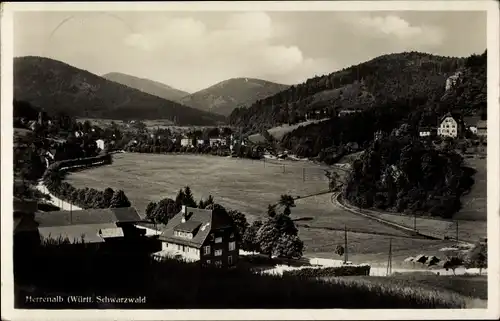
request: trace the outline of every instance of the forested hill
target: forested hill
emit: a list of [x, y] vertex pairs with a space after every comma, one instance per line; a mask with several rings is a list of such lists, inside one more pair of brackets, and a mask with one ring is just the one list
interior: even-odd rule
[[221, 82], [202, 90], [182, 98], [181, 103], [198, 109], [215, 113], [227, 116], [238, 106], [249, 106], [256, 101], [275, 94], [289, 87], [288, 85], [279, 84], [259, 79], [249, 78], [233, 78]]
[[148, 79], [133, 76], [117, 72], [111, 72], [101, 76], [104, 78], [110, 80], [141, 91], [164, 99], [180, 103], [180, 99], [190, 94], [186, 92], [159, 82]]
[[303, 119], [308, 110], [325, 107], [338, 110], [356, 108], [364, 109], [386, 105], [389, 101], [398, 101], [402, 99], [438, 98], [444, 94], [446, 79], [465, 65], [467, 59], [439, 56], [417, 52], [406, 52], [384, 55], [363, 63], [340, 70], [327, 75], [314, 77], [301, 84], [289, 88], [274, 95], [258, 101], [248, 108], [239, 108], [233, 111], [230, 116], [230, 124], [243, 127], [247, 132], [259, 132], [263, 129], [289, 122], [294, 123]]
[[[366, 111], [341, 117], [333, 117], [326, 121], [306, 126], [302, 126], [284, 136], [280, 144], [300, 156], [309, 157], [319, 156], [320, 160], [331, 161], [332, 155], [341, 154], [348, 143], [356, 143], [362, 149], [373, 140], [375, 132], [381, 131], [390, 134], [396, 130], [400, 135], [417, 136], [419, 127], [436, 126], [439, 118], [449, 111], [464, 116], [479, 115], [486, 120], [486, 86], [486, 72], [487, 52], [480, 55], [474, 55], [465, 59], [441, 58], [434, 58], [442, 61], [441, 69], [460, 68], [460, 72], [426, 70], [417, 69], [413, 75], [403, 73], [396, 79], [388, 79], [382, 75], [375, 75], [385, 81], [386, 87], [381, 83], [376, 83], [371, 86], [380, 89], [379, 94], [369, 106], [365, 106]], [[447, 77], [451, 74], [458, 75], [455, 85], [445, 91]], [[423, 76], [424, 72], [430, 75], [427, 77]], [[398, 73], [393, 72], [396, 78]], [[420, 83], [415, 80], [420, 78]]]
[[124, 120], [133, 119], [167, 119], [175, 122], [180, 125], [213, 125], [225, 121], [225, 117], [207, 112], [202, 111], [151, 95], [112, 81], [59, 61], [42, 57], [27, 56], [14, 58], [14, 98], [31, 103], [50, 113], [63, 111], [70, 116]]

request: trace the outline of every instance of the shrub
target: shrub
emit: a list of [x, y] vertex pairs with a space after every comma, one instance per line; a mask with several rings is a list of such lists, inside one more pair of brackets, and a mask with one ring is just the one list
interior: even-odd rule
[[304, 277], [308, 278], [311, 277], [322, 277], [345, 276], [352, 276], [369, 275], [370, 271], [370, 265], [344, 265], [338, 267], [316, 268], [307, 268], [288, 271], [284, 271], [283, 275], [289, 276]]

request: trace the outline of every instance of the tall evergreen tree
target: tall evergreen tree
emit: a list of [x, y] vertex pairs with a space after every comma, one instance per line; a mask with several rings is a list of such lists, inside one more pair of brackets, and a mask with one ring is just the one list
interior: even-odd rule
[[128, 199], [123, 190], [119, 190], [114, 193], [110, 203], [110, 208], [130, 207], [131, 205], [130, 201]]

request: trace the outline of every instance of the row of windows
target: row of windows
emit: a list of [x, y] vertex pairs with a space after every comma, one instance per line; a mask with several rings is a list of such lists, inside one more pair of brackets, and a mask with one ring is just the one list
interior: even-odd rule
[[182, 237], [186, 238], [191, 239], [193, 238], [193, 234], [191, 233], [180, 231], [174, 231], [174, 235], [178, 237]]
[[[222, 237], [217, 237], [216, 239], [213, 233], [211, 234], [210, 235], [210, 239], [211, 241], [215, 241], [215, 243], [222, 243]], [[230, 239], [233, 239], [234, 237], [234, 233], [231, 233], [230, 235]]]
[[[231, 265], [233, 264], [233, 258], [232, 256], [228, 256], [228, 264]], [[222, 265], [222, 261], [218, 260], [214, 262], [216, 266], [220, 266]], [[211, 260], [207, 260], [206, 262], [207, 264], [211, 264]]]
[[[229, 251], [233, 251], [236, 249], [236, 245], [235, 241], [233, 241], [229, 243], [229, 247], [228, 249]], [[204, 246], [204, 255], [209, 255], [211, 250], [211, 248], [208, 244], [207, 246]], [[217, 249], [214, 251], [214, 255], [217, 256], [221, 256], [222, 254], [222, 249]], [[218, 243], [217, 241], [216, 243]]]

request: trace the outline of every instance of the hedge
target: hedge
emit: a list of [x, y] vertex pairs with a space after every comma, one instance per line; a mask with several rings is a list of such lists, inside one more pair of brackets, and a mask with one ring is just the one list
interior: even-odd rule
[[284, 276], [309, 277], [322, 277], [345, 276], [353, 276], [370, 275], [370, 265], [345, 265], [337, 267], [315, 268], [307, 268], [288, 271], [284, 271], [283, 274]]

